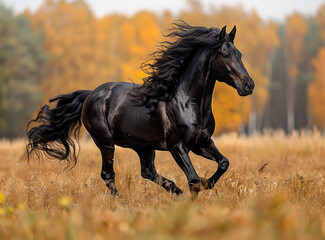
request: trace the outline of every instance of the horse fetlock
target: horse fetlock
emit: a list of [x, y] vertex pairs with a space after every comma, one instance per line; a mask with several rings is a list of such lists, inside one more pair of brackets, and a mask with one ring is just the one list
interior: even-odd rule
[[175, 185], [175, 188], [172, 188], [171, 192], [176, 195], [180, 195], [183, 194], [183, 191]]
[[207, 189], [212, 189], [215, 185], [215, 181], [211, 179], [207, 179], [207, 183], [208, 187]]
[[164, 182], [160, 184], [158, 183], [160, 185], [164, 188], [169, 192], [171, 192], [171, 193], [176, 195], [183, 194], [183, 191], [177, 187], [175, 183], [171, 181], [166, 180], [165, 182], [164, 180]]
[[110, 191], [112, 196], [115, 196], [117, 193], [117, 189], [115, 184], [115, 180], [113, 179], [109, 179], [105, 180], [105, 182], [107, 187]]

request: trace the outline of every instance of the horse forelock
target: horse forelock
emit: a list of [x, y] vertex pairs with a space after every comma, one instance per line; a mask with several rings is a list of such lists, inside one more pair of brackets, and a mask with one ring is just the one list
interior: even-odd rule
[[201, 26], [192, 26], [182, 21], [175, 22], [171, 32], [164, 37], [173, 37], [174, 41], [166, 41], [162, 42], [157, 51], [152, 54], [153, 57], [141, 66], [143, 70], [149, 76], [143, 79], [143, 85], [136, 87], [132, 93], [132, 95], [138, 99], [141, 103], [154, 111], [156, 104], [160, 101], [169, 101], [174, 95], [178, 85], [180, 76], [184, 73], [186, 67], [190, 67], [187, 60], [198, 49], [203, 47], [210, 48], [211, 50], [218, 48], [224, 40], [218, 38], [220, 31], [218, 28], [208, 28]]

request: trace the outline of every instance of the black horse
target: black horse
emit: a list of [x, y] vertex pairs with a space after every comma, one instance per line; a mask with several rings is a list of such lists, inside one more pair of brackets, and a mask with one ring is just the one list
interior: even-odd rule
[[[174, 182], [158, 174], [154, 165], [155, 150], [170, 151], [176, 162], [186, 175], [191, 193], [196, 194], [201, 190], [213, 188], [218, 179], [228, 170], [229, 160], [221, 154], [215, 145], [211, 137], [214, 131], [215, 123], [211, 108], [212, 94], [216, 80], [223, 82], [235, 88], [240, 96], [252, 94], [254, 83], [241, 61], [241, 54], [234, 44], [236, 27], [227, 35], [225, 26], [221, 29], [196, 26], [191, 26], [183, 22], [177, 22], [169, 35], [174, 41], [165, 41], [154, 55], [152, 64], [146, 64], [145, 68], [149, 74], [142, 85], [124, 82], [111, 82], [105, 83], [92, 91], [82, 90], [53, 98], [50, 102], [58, 101], [54, 109], [45, 104], [36, 117], [27, 125], [27, 134], [29, 141], [27, 147], [28, 158], [34, 150], [38, 156], [42, 152], [49, 157], [66, 160], [72, 159], [75, 166], [77, 159], [74, 142], [70, 135], [77, 139], [82, 122], [101, 152], [102, 160], [102, 167], [101, 176], [113, 195], [117, 193], [113, 166], [115, 145], [133, 149], [139, 156], [141, 163], [141, 177], [151, 180], [173, 194], [183, 194], [182, 190], [176, 186]], [[189, 151], [212, 160], [218, 163], [218, 170], [208, 179], [200, 178], [193, 167], [189, 155]]]

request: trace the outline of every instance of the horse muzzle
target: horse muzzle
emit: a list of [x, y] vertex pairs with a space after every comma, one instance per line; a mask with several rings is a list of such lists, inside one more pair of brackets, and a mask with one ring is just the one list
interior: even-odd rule
[[254, 90], [255, 85], [254, 81], [250, 78], [246, 78], [241, 88], [237, 88], [237, 91], [240, 96], [244, 96], [251, 95], [253, 92], [253, 88]]

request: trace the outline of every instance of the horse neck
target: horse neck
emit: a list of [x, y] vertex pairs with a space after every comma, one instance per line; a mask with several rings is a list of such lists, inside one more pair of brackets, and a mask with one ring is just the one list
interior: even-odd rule
[[209, 113], [211, 109], [212, 96], [214, 88], [215, 83], [215, 79], [212, 75], [210, 70], [210, 66], [211, 50], [203, 49], [195, 54], [184, 73], [180, 78], [180, 83], [178, 89], [181, 94], [189, 98], [193, 102], [199, 105], [201, 112]]

